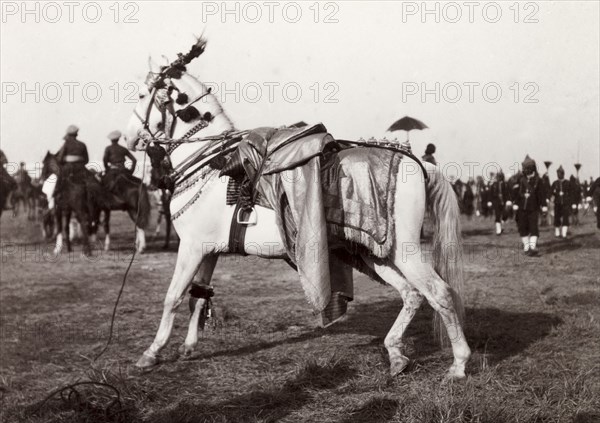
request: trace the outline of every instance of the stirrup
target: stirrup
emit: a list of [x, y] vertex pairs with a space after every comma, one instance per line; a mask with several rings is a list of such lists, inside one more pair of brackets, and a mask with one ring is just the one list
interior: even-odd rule
[[[241, 214], [246, 210], [241, 208], [238, 210], [237, 217], [237, 222], [238, 224], [249, 225], [256, 225], [257, 223], [257, 214], [253, 206], [250, 210], [250, 214], [248, 218], [249, 219], [245, 221], [241, 220]], [[254, 217], [252, 220], [249, 218]]]

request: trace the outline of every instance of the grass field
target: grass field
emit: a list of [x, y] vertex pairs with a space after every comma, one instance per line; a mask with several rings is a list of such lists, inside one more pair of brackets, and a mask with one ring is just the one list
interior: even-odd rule
[[[357, 275], [355, 298], [346, 321], [320, 330], [293, 271], [284, 262], [238, 257], [222, 257], [214, 276], [216, 316], [201, 338], [201, 347], [191, 360], [178, 360], [178, 346], [183, 342], [188, 318], [187, 301], [181, 306], [171, 343], [165, 349], [162, 364], [149, 373], [139, 373], [133, 365], [154, 338], [175, 260], [175, 250], [161, 251], [162, 239], [150, 240], [148, 252], [136, 258], [116, 317], [114, 343], [95, 364], [91, 360], [106, 342], [113, 305], [132, 250], [133, 226], [124, 214], [116, 213], [113, 219], [113, 253], [96, 252], [93, 259], [82, 258], [79, 245], [73, 255], [52, 256], [52, 247], [41, 240], [39, 229], [5, 212], [0, 221], [2, 253], [0, 297], [0, 389], [2, 422], [100, 422], [104, 421], [147, 422], [600, 422], [600, 232], [595, 229], [591, 212], [566, 241], [554, 239], [550, 228], [542, 228], [539, 258], [521, 256], [514, 222], [509, 222], [506, 235], [493, 236], [493, 220], [464, 221], [466, 334], [473, 353], [466, 382], [444, 382], [444, 375], [452, 360], [450, 350], [437, 347], [432, 334], [431, 309], [424, 305], [408, 331], [407, 344], [412, 363], [404, 375], [391, 379], [383, 339], [403, 304], [396, 291]], [[69, 383], [88, 380], [112, 384], [120, 394], [121, 405], [112, 404], [116, 393], [107, 387], [81, 386], [61, 400], [59, 394], [38, 408], [45, 395]]]

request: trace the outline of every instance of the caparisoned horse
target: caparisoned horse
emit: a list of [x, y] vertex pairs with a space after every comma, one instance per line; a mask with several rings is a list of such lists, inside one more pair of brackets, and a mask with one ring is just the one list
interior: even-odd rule
[[[454, 357], [448, 376], [452, 378], [465, 378], [465, 366], [471, 353], [463, 332], [460, 316], [463, 310], [460, 295], [462, 276], [459, 210], [456, 195], [437, 167], [424, 163], [428, 178], [408, 160], [401, 160], [397, 176], [394, 210], [395, 225], [392, 251], [385, 260], [373, 260], [374, 255], [366, 254], [360, 258], [382, 279], [398, 290], [405, 303], [384, 342], [390, 358], [392, 376], [402, 372], [410, 361], [403, 353], [403, 334], [425, 298], [441, 318], [442, 323], [449, 335]], [[171, 204], [174, 225], [181, 239], [174, 273], [165, 299], [162, 317], [155, 339], [136, 364], [141, 368], [148, 368], [159, 363], [159, 354], [168, 342], [173, 328], [175, 312], [197, 272], [201, 283], [209, 283], [219, 255], [229, 253], [229, 233], [235, 206], [226, 205], [226, 183], [213, 172], [205, 172], [189, 187], [191, 180], [186, 181], [186, 187], [176, 187]], [[130, 149], [143, 150], [152, 145], [152, 140], [172, 131], [170, 139], [182, 141], [191, 137], [216, 136], [235, 129], [233, 124], [209, 89], [180, 66], [172, 73], [165, 73], [174, 69], [154, 69], [153, 83], [143, 92], [128, 125], [126, 140]], [[246, 254], [285, 259], [287, 254], [277, 226], [274, 211], [256, 205], [257, 223], [246, 228]], [[423, 260], [420, 243], [420, 232], [428, 205], [434, 218], [433, 264]], [[181, 352], [185, 356], [191, 354], [198, 344], [198, 318], [206, 300], [201, 299], [196, 303]], [[180, 142], [166, 148], [175, 169], [206, 144]], [[415, 254], [407, 254], [402, 248], [408, 244]]]

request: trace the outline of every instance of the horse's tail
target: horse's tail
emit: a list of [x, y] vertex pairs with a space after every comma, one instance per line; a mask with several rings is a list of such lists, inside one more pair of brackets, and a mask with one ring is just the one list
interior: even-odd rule
[[[426, 163], [425, 165], [428, 172], [428, 179], [426, 183], [428, 206], [434, 222], [433, 247], [432, 255], [434, 268], [440, 277], [450, 286], [455, 308], [461, 324], [464, 320], [464, 310], [462, 300], [463, 279], [461, 227], [460, 222], [460, 211], [457, 199], [450, 183], [445, 178], [440, 169]], [[436, 312], [435, 321], [436, 333], [443, 345], [446, 339], [443, 334], [445, 333], [443, 322]]]
[[146, 229], [150, 221], [151, 207], [148, 191], [146, 185], [142, 184], [139, 190], [137, 209], [135, 218], [136, 222], [136, 226], [142, 229]]

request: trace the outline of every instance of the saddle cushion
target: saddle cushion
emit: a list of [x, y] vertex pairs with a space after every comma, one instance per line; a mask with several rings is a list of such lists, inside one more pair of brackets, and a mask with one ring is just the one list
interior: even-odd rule
[[221, 176], [229, 176], [239, 180], [245, 174], [252, 179], [256, 171], [262, 167], [262, 175], [273, 174], [294, 168], [306, 162], [317, 155], [323, 153], [328, 145], [336, 142], [328, 132], [323, 124], [317, 124], [309, 127], [297, 128], [286, 128], [278, 129], [266, 127], [257, 128], [249, 133], [229, 159], [220, 173]]

